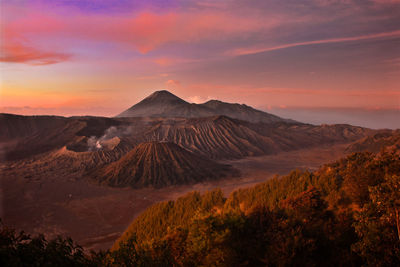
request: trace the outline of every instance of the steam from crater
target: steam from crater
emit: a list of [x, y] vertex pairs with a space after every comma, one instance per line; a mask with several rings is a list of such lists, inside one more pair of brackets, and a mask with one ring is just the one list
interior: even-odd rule
[[[101, 137], [91, 136], [87, 141], [87, 147], [88, 147], [87, 151], [96, 151], [107, 148], [116, 146], [114, 144], [120, 140], [113, 142], [110, 144], [109, 140], [123, 137], [136, 136], [140, 134], [143, 130], [145, 128], [153, 125], [153, 121], [148, 119], [149, 118], [144, 118], [139, 125], [126, 125], [115, 127], [117, 126], [112, 126], [105, 130], [103, 135]], [[173, 120], [169, 121], [170, 120], [163, 120], [159, 121], [155, 121], [157, 125], [164, 125], [164, 124], [168, 125], [173, 124]], [[167, 139], [160, 140], [156, 137], [150, 139], [149, 141], [167, 141]]]
[[95, 136], [91, 136], [87, 141], [88, 151], [97, 151], [103, 149], [107, 146], [109, 142], [108, 141], [114, 138], [116, 138], [125, 137], [133, 134], [136, 127], [132, 126], [128, 126], [122, 127], [117, 128], [116, 126], [112, 126], [106, 130], [102, 136], [98, 138]]
[[99, 150], [103, 148], [103, 143], [106, 141], [111, 139], [115, 137], [119, 137], [121, 135], [120, 133], [121, 131], [116, 128], [118, 127], [112, 126], [106, 130], [104, 134], [104, 135], [99, 138], [95, 137], [97, 136], [92, 136], [87, 140], [88, 150], [89, 151], [95, 151]]

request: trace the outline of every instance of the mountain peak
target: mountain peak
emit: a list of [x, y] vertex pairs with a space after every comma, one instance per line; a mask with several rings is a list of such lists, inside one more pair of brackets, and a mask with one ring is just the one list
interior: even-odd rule
[[222, 101], [214, 99], [210, 99], [212, 100], [209, 100], [206, 102], [202, 104], [213, 103], [222, 103]]
[[144, 99], [152, 100], [159, 99], [179, 100], [183, 101], [183, 100], [170, 92], [166, 90], [158, 90], [160, 91], [156, 91]]
[[166, 90], [159, 90], [161, 91], [156, 91], [137, 104], [140, 105], [149, 105], [157, 104], [155, 105], [164, 104], [172, 105], [181, 104], [190, 104], [187, 102], [175, 95]]
[[138, 117], [155, 115], [159, 116], [163, 116], [166, 112], [172, 108], [179, 106], [185, 106], [190, 105], [189, 103], [180, 98], [166, 90], [159, 90], [161, 91], [156, 91], [135, 105], [131, 107], [127, 110], [118, 115], [118, 117]]

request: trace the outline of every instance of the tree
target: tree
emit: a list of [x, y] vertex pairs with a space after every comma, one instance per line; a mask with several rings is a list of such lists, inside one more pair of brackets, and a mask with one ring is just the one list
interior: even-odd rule
[[73, 242], [69, 237], [65, 239], [60, 237], [47, 241], [43, 235], [40, 235], [33, 237], [23, 232], [18, 233], [14, 230], [3, 225], [0, 220], [1, 229], [0, 230], [0, 266], [94, 266], [93, 262], [85, 256], [81, 247]]
[[369, 189], [371, 202], [365, 205], [363, 210], [358, 213], [354, 225], [360, 240], [353, 246], [353, 250], [360, 254], [364, 258], [368, 264], [376, 266], [400, 266], [400, 226], [399, 222], [400, 200], [400, 176], [394, 175], [387, 175], [383, 183]]

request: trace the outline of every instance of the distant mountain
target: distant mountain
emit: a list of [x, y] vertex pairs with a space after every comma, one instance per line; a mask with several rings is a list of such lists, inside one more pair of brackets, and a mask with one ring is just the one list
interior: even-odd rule
[[205, 107], [195, 104], [191, 104], [165, 90], [157, 91], [152, 94], [133, 106], [127, 110], [116, 116], [119, 117], [199, 117], [210, 116], [214, 115], [211, 110]]
[[277, 116], [264, 112], [255, 109], [246, 105], [226, 103], [218, 100], [211, 100], [202, 104], [197, 104], [189, 103], [167, 91], [164, 90], [155, 92], [138, 103], [120, 114], [116, 117], [172, 117], [195, 118], [219, 115], [224, 115], [232, 118], [244, 120], [251, 122], [262, 122], [266, 123], [277, 122], [294, 122], [294, 121], [281, 118]]
[[226, 176], [238, 175], [238, 171], [234, 170], [231, 166], [217, 163], [203, 157], [196, 155], [173, 143], [167, 142], [146, 142], [138, 145], [119, 160], [114, 162], [95, 172], [94, 178], [101, 183], [111, 186], [122, 187], [129, 186], [137, 188], [144, 187], [161, 187], [179, 184], [183, 184], [194, 183]]

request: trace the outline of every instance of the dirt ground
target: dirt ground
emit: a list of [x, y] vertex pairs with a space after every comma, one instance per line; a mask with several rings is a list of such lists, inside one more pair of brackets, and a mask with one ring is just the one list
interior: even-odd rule
[[276, 174], [284, 175], [297, 168], [314, 170], [325, 163], [331, 162], [343, 156], [346, 145], [337, 145], [333, 147], [324, 147], [287, 152], [265, 156], [248, 158], [232, 161], [225, 161], [241, 171], [242, 175], [238, 178], [227, 178], [222, 180], [191, 185], [176, 186], [160, 189], [147, 189], [111, 188], [92, 184], [83, 179], [76, 179], [72, 177], [46, 177], [31, 179], [21, 176], [1, 176], [0, 201], [0, 215], [4, 223], [9, 226], [33, 234], [44, 233], [49, 239], [57, 235], [70, 236], [86, 249], [96, 250], [110, 248], [113, 243], [123, 232], [133, 219], [149, 206], [160, 201], [173, 200], [186, 193], [195, 190], [202, 192], [218, 187], [227, 195], [235, 189], [247, 187], [265, 181]]

